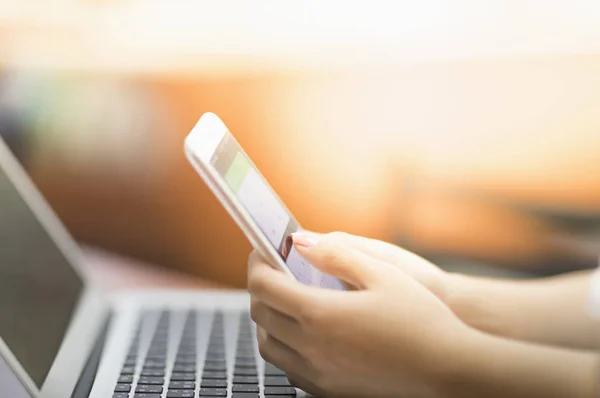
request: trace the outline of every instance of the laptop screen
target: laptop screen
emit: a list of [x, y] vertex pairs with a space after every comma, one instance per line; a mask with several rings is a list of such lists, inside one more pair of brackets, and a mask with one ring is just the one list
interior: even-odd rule
[[83, 282], [20, 195], [0, 166], [0, 336], [37, 385], [42, 386], [57, 354], [69, 324], [83, 286]]

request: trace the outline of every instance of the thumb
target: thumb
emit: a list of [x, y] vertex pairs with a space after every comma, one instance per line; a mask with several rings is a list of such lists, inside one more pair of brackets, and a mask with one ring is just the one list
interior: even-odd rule
[[307, 232], [297, 232], [293, 236], [294, 245], [299, 254], [314, 266], [323, 272], [339, 279], [360, 289], [365, 289], [373, 286], [384, 280], [383, 270], [387, 267], [382, 267], [372, 258], [357, 250], [337, 244], [333, 239], [328, 239], [327, 235], [320, 235]]

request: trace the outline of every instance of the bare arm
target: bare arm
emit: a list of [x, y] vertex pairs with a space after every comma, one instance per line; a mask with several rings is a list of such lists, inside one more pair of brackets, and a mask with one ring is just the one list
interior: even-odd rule
[[452, 355], [456, 361], [453, 373], [445, 379], [449, 381], [442, 384], [442, 392], [440, 396], [451, 398], [485, 397], [490, 398], [519, 397], [536, 398], [569, 397], [597, 397], [598, 360], [596, 354], [544, 346], [501, 338], [481, 333], [469, 334], [467, 341], [457, 345], [456, 355]]
[[435, 265], [412, 253], [396, 246], [379, 241], [346, 234], [333, 234], [334, 239], [379, 260], [393, 264], [423, 285], [437, 296], [465, 323], [484, 332], [525, 341], [583, 349], [591, 349], [600, 346], [600, 323], [591, 319], [587, 312], [592, 271], [584, 271], [557, 277], [523, 281], [519, 280], [495, 280], [456, 274], [450, 274], [443, 271]]
[[498, 335], [520, 340], [585, 349], [597, 348], [599, 344], [600, 324], [586, 313], [591, 271], [583, 271], [562, 276], [531, 281], [495, 280], [458, 275], [450, 275], [447, 292], [446, 301], [455, 313], [466, 323], [480, 330]]

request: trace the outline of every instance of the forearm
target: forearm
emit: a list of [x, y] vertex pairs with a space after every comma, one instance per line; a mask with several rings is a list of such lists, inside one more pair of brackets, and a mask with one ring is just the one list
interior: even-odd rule
[[587, 315], [587, 298], [589, 294], [589, 283], [591, 272], [578, 272], [566, 276], [530, 281], [518, 281], [490, 280], [466, 276], [452, 275], [447, 302], [454, 312], [467, 324], [479, 330], [497, 335], [526, 341], [588, 349], [598, 347], [600, 326]]
[[438, 396], [446, 398], [468, 398], [472, 397], [501, 398], [555, 398], [591, 398], [597, 396], [598, 362], [596, 354], [537, 345], [510, 340], [485, 334], [480, 332], [474, 332], [464, 344], [455, 344], [448, 371], [444, 377], [446, 382], [441, 384]]

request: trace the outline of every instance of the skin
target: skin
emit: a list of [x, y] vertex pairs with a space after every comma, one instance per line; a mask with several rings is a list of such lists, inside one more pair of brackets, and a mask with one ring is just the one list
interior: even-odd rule
[[590, 279], [592, 271], [575, 272], [561, 276], [531, 280], [502, 280], [447, 273], [435, 265], [413, 253], [402, 249], [394, 245], [380, 241], [342, 233], [333, 233], [327, 238], [339, 244], [351, 247], [374, 258], [394, 265], [413, 278], [437, 296], [464, 322], [480, 330], [501, 336], [538, 343], [586, 349], [599, 348], [600, 340], [597, 336], [600, 329], [600, 324], [586, 313]]
[[[335, 232], [327, 235], [303, 234], [295, 236], [295, 245], [300, 254], [321, 270], [341, 279], [354, 288], [348, 291], [333, 291], [303, 285], [275, 269], [254, 252], [249, 260], [249, 287], [252, 297], [252, 316], [258, 326], [259, 345], [262, 357], [286, 371], [293, 384], [310, 393], [325, 397], [373, 396], [378, 397], [595, 397], [597, 369], [596, 354], [581, 350], [595, 345], [592, 336], [595, 324], [587, 319], [582, 310], [568, 307], [581, 304], [577, 293], [588, 278], [583, 274], [570, 279], [556, 280], [537, 286], [522, 300], [530, 289], [525, 282], [515, 287], [509, 282], [495, 282], [450, 275], [417, 256], [392, 245]], [[547, 333], [550, 310], [537, 314], [544, 305], [552, 307], [557, 319], [549, 326], [559, 326], [562, 320], [576, 320], [572, 329], [562, 324], [559, 331]], [[484, 293], [492, 301], [499, 301], [486, 312], [487, 305], [475, 305]], [[556, 298], [556, 287], [564, 289], [563, 293], [574, 296], [566, 300]], [[510, 297], [514, 294], [522, 295], [520, 299]]]

